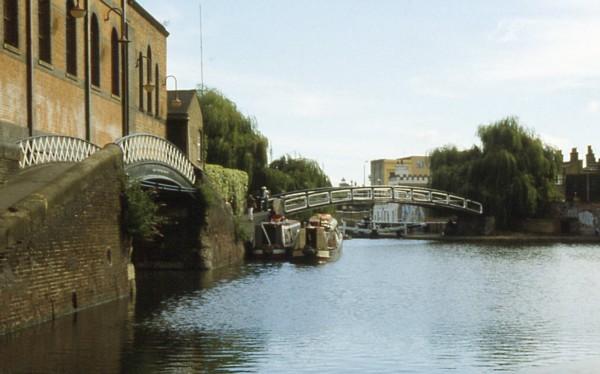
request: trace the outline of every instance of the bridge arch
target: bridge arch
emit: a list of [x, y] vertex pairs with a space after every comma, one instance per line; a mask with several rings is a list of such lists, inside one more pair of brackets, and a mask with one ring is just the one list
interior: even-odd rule
[[[195, 178], [194, 166], [180, 149], [170, 142], [155, 135], [140, 133], [123, 137], [114, 141], [122, 150], [125, 173], [133, 180], [140, 180], [142, 184], [170, 190], [191, 192], [194, 188]], [[39, 165], [60, 162], [81, 162], [99, 150], [99, 146], [79, 138], [57, 135], [42, 135], [22, 139], [17, 142], [24, 156], [19, 165], [21, 169]]]
[[116, 140], [115, 143], [122, 149], [125, 169], [125, 171], [130, 178], [144, 182], [152, 182], [161, 184], [165, 181], [167, 185], [171, 184], [185, 188], [193, 188], [195, 181], [194, 165], [189, 161], [184, 153], [176, 146], [172, 143], [162, 138], [149, 134], [139, 133], [126, 136]]
[[339, 187], [323, 188], [290, 192], [273, 196], [271, 200], [274, 210], [283, 214], [288, 214], [330, 205], [369, 203], [383, 203], [390, 202], [429, 207], [435, 207], [475, 214], [483, 214], [483, 205], [479, 202], [439, 190], [420, 187], [394, 185], [394, 186]]

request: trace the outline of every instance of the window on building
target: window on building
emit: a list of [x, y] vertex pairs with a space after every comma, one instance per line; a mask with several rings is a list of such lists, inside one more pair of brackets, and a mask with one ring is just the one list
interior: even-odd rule
[[96, 86], [100, 88], [100, 40], [99, 27], [98, 20], [96, 14], [93, 14], [91, 18], [90, 37], [90, 41], [91, 73], [91, 83]]
[[70, 10], [74, 5], [73, 0], [67, 0], [66, 5], [66, 72], [74, 76], [78, 75], [77, 74], [77, 19], [70, 15]]
[[39, 59], [51, 64], [51, 1], [50, 0], [38, 0], [38, 28], [39, 50]]
[[120, 94], [120, 71], [119, 42], [118, 43], [119, 38], [117, 32], [115, 28], [113, 28], [111, 34], [111, 90], [112, 94], [119, 96]]
[[[148, 46], [147, 51], [147, 82], [149, 85], [152, 81], [152, 52], [150, 46]], [[148, 113], [153, 113], [153, 91], [149, 91], [148, 93], [147, 91], [147, 109]], [[154, 90], [158, 90], [158, 86], [155, 86]]]
[[12, 46], [18, 48], [19, 46], [19, 37], [18, 7], [18, 0], [4, 0], [3, 8], [4, 18], [4, 43]]
[[157, 63], [155, 66], [155, 86], [156, 84], [155, 93], [155, 111], [156, 117], [160, 117], [160, 108], [159, 104], [160, 104], [159, 100], [160, 96], [160, 82], [159, 77], [160, 79], [159, 71], [159, 67]]
[[137, 65], [139, 70], [138, 69], [139, 75], [138, 73], [139, 87], [139, 108], [142, 112], [144, 109], [144, 73], [143, 69], [144, 63], [141, 51], [138, 56], [138, 61]]

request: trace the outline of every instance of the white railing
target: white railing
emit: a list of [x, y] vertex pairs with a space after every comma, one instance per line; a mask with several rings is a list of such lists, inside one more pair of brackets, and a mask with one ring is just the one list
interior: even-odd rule
[[483, 207], [481, 203], [443, 191], [419, 187], [403, 186], [374, 186], [370, 187], [342, 187], [324, 188], [312, 190], [298, 191], [274, 196], [273, 199], [279, 199], [284, 213], [289, 213], [327, 205], [333, 205], [345, 203], [388, 202], [394, 202], [417, 205], [441, 207], [478, 214], [483, 214]]
[[23, 154], [23, 158], [19, 164], [20, 168], [26, 168], [32, 166], [56, 162], [78, 162], [82, 161], [97, 151], [99, 147], [82, 139], [66, 136], [46, 135], [42, 135], [24, 139], [17, 142]]
[[164, 164], [178, 172], [194, 185], [195, 179], [194, 166], [187, 158], [185, 154], [176, 146], [170, 142], [157, 136], [149, 134], [133, 134], [119, 139], [115, 142], [122, 148], [125, 167], [126, 166], [137, 163], [146, 162], [158, 162]]

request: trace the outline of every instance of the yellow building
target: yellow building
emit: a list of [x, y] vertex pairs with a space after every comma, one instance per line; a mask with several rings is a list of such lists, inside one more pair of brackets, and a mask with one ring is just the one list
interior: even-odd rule
[[381, 159], [371, 161], [371, 168], [370, 179], [371, 185], [395, 185], [400, 184], [421, 185], [425, 185], [429, 184], [430, 176], [430, 165], [428, 156], [410, 156], [396, 159]]

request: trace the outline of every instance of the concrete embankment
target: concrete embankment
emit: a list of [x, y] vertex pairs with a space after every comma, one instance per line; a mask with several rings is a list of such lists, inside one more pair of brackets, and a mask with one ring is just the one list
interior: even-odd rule
[[8, 332], [74, 312], [78, 310], [126, 296], [130, 293], [132, 286], [128, 239], [123, 236], [121, 228], [121, 200], [124, 176], [121, 151], [116, 145], [110, 145], [78, 164], [61, 163], [31, 168], [10, 176], [7, 182], [0, 186], [0, 334]]

